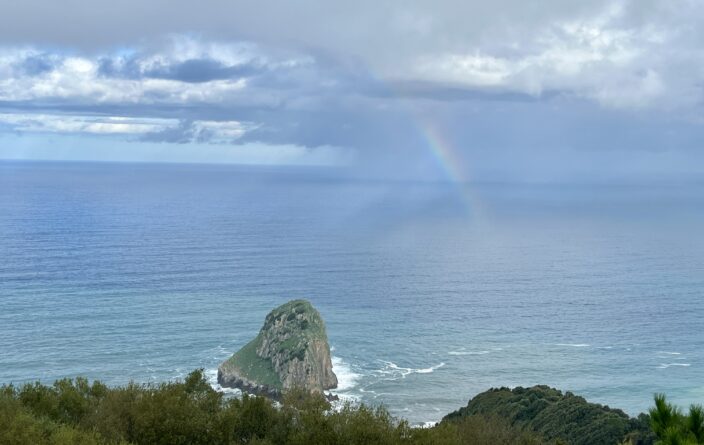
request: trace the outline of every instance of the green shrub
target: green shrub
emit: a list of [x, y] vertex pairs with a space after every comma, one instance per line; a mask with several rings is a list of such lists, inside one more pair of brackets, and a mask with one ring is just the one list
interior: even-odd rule
[[700, 406], [692, 406], [686, 415], [659, 395], [650, 414], [631, 419], [620, 411], [589, 403], [580, 397], [545, 387], [490, 390], [474, 398], [468, 406], [448, 415], [442, 422], [431, 428], [413, 428], [405, 421], [394, 418], [382, 407], [355, 406], [348, 404], [335, 411], [322, 395], [293, 390], [285, 394], [281, 405], [261, 397], [226, 398], [211, 388], [201, 370], [196, 370], [180, 382], [146, 385], [131, 384], [113, 388], [81, 378], [59, 380], [49, 387], [35, 382], [18, 388], [11, 385], [0, 387], [0, 445], [158, 445], [162, 444], [217, 445], [251, 444], [264, 445], [374, 445], [431, 445], [574, 444], [625, 443], [645, 445], [657, 440], [662, 444], [704, 444], [704, 412]]

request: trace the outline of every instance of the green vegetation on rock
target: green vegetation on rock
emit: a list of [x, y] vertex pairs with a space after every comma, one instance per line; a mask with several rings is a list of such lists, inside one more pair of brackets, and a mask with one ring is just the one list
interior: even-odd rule
[[329, 346], [324, 323], [318, 311], [306, 300], [293, 300], [276, 308], [268, 314], [258, 335], [219, 367], [218, 380], [221, 385], [239, 388], [247, 392], [279, 398], [284, 390], [299, 388], [314, 392], [322, 392], [337, 386], [337, 379], [332, 370]]
[[256, 349], [261, 343], [261, 338], [259, 334], [256, 338], [251, 341], [231, 357], [223, 366], [228, 367], [233, 367], [252, 380], [276, 389], [282, 389], [282, 383], [270, 360], [259, 357], [256, 353]]
[[281, 334], [285, 339], [278, 345], [278, 352], [286, 354], [285, 359], [289, 360], [295, 358], [303, 360], [306, 348], [310, 345], [311, 341], [318, 340], [328, 342], [324, 325], [321, 316], [307, 300], [293, 300], [275, 309], [267, 315], [261, 332], [265, 333], [276, 329], [276, 325], [285, 320], [281, 329]]

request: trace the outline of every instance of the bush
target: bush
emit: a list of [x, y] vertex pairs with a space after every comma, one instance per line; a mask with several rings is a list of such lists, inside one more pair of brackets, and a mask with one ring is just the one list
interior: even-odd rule
[[[261, 397], [225, 398], [210, 387], [200, 369], [187, 376], [184, 381], [152, 385], [131, 384], [113, 388], [81, 378], [59, 380], [49, 387], [35, 382], [18, 388], [11, 385], [0, 387], [0, 445], [148, 445], [156, 444], [223, 445], [246, 444], [269, 445], [365, 445], [369, 444], [410, 445], [510, 444], [529, 445], [544, 443], [556, 444], [617, 443], [647, 444], [656, 438], [663, 444], [704, 444], [704, 413], [700, 406], [692, 406], [686, 416], [665, 401], [664, 396], [658, 396], [650, 416], [642, 415], [632, 420], [620, 411], [588, 403], [579, 397], [544, 387], [493, 390], [476, 397], [467, 407], [449, 415], [439, 424], [431, 428], [413, 428], [405, 421], [394, 418], [382, 407], [354, 406], [347, 404], [335, 412], [322, 395], [295, 390], [286, 393], [280, 405]], [[655, 433], [651, 437], [644, 433], [651, 424]]]

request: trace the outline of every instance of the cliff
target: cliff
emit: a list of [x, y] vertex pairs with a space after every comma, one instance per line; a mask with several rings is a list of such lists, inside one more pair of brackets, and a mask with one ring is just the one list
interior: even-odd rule
[[238, 388], [251, 393], [279, 398], [282, 392], [295, 387], [318, 393], [337, 387], [337, 378], [333, 371], [328, 341], [324, 323], [318, 311], [306, 300], [293, 300], [271, 311], [266, 317], [263, 326], [257, 336], [230, 358], [221, 364], [218, 370], [218, 381], [222, 386]]

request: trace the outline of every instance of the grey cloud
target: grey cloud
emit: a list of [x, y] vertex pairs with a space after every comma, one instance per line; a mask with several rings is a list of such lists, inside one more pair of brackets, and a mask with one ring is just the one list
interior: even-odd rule
[[365, 60], [371, 52], [385, 57], [392, 53], [406, 53], [413, 48], [435, 48], [440, 43], [457, 48], [469, 43], [476, 44], [486, 36], [519, 37], [535, 27], [543, 27], [554, 21], [594, 14], [613, 2], [602, 0], [593, 0], [576, 3], [556, 0], [547, 0], [538, 5], [518, 0], [478, 1], [414, 1], [392, 0], [384, 3], [383, 7], [371, 0], [331, 4], [321, 0], [304, 0], [297, 2], [266, 0], [260, 2], [208, 0], [196, 3], [186, 0], [156, 0], [145, 2], [136, 0], [83, 2], [76, 0], [58, 3], [39, 0], [27, 0], [6, 4], [0, 23], [0, 39], [10, 43], [47, 43], [89, 48], [131, 44], [146, 40], [150, 41], [170, 33], [196, 32], [213, 37], [239, 40], [248, 39], [280, 44], [284, 41], [299, 47], [306, 46], [327, 48], [338, 54], [342, 51], [349, 55], [362, 55]]
[[256, 61], [235, 65], [228, 65], [217, 60], [205, 58], [191, 59], [183, 61], [166, 61], [146, 69], [140, 66], [140, 57], [136, 56], [116, 58], [102, 57], [99, 61], [99, 73], [105, 77], [119, 77], [131, 79], [152, 78], [173, 80], [190, 83], [201, 83], [215, 80], [234, 79], [261, 75], [267, 72], [268, 68], [263, 64]]
[[148, 77], [168, 79], [192, 83], [207, 82], [220, 79], [227, 79], [243, 77], [249, 77], [263, 72], [262, 67], [252, 64], [228, 66], [218, 61], [210, 59], [192, 59], [180, 63], [161, 66], [156, 67], [143, 73]]
[[[591, 0], [579, 2], [544, 0], [539, 3], [516, 0], [470, 1], [390, 0], [381, 7], [370, 0], [331, 3], [320, 0], [293, 2], [266, 0], [259, 2], [207, 0], [198, 4], [184, 0], [64, 2], [26, 1], [7, 4], [0, 19], [0, 40], [9, 44], [46, 43], [97, 52], [113, 47], [152, 45], [166, 35], [186, 33], [220, 41], [248, 41], [305, 54], [330, 54], [332, 58], [349, 62], [343, 71], [351, 74], [353, 63], [359, 72], [386, 82], [434, 82], [447, 88], [539, 96], [546, 91], [567, 91], [611, 107], [632, 108], [655, 107], [690, 107], [704, 100], [699, 81], [704, 76], [703, 31], [704, 6], [701, 2], [656, 0]], [[252, 83], [285, 88], [287, 80], [308, 74], [302, 69], [281, 76], [282, 71], [259, 72], [257, 65], [232, 66], [202, 57], [152, 69], [152, 76], [194, 82], [260, 74], [268, 79], [254, 79]], [[126, 66], [124, 75], [136, 75]], [[70, 20], [56, 21], [66, 15]]]
[[396, 81], [383, 84], [376, 84], [371, 86], [365, 92], [371, 96], [393, 98], [412, 98], [429, 99], [441, 101], [496, 101], [519, 102], [534, 102], [551, 99], [564, 93], [557, 91], [543, 91], [538, 94], [530, 94], [519, 92], [471, 88], [460, 85], [449, 85], [438, 82], [418, 81]]
[[161, 131], [146, 134], [140, 137], [140, 140], [147, 142], [158, 142], [182, 144], [193, 142], [194, 138], [194, 133], [192, 124], [193, 120], [181, 120], [178, 125]]
[[44, 55], [33, 55], [24, 59], [21, 64], [21, 72], [29, 76], [33, 76], [43, 74], [50, 71], [54, 68], [54, 64], [50, 56]]
[[244, 136], [256, 127], [250, 123], [231, 120], [204, 120], [183, 119], [177, 125], [165, 127], [160, 131], [148, 132], [139, 139], [146, 142], [160, 142], [184, 144], [189, 143], [206, 143], [229, 144], [242, 142]]
[[[106, 2], [45, 2], [29, 0], [6, 5], [0, 20], [0, 40], [7, 45], [35, 44], [36, 50], [12, 68], [19, 74], [1, 92], [0, 110], [175, 119], [181, 124], [139, 136], [149, 142], [180, 143], [222, 141], [223, 132], [235, 135], [237, 143], [256, 142], [314, 147], [328, 145], [358, 149], [368, 169], [421, 171], [436, 162], [429, 154], [425, 125], [430, 122], [470, 168], [489, 178], [501, 164], [516, 175], [524, 168], [569, 171], [571, 162], [593, 163], [593, 168], [616, 168], [608, 152], [632, 152], [634, 160], [645, 154], [671, 150], [686, 155], [701, 149], [704, 64], [704, 28], [699, 25], [704, 16], [704, 5], [691, 1], [639, 0], [566, 2], [559, 0], [536, 2], [512, 0], [452, 2], [444, 1], [335, 2], [248, 2], [211, 0], [199, 4], [178, 0]], [[61, 61], [70, 56], [94, 62], [96, 76], [66, 70]], [[198, 121], [251, 123], [240, 137], [233, 128], [217, 133], [214, 126], [197, 125]], [[37, 83], [53, 70], [62, 75], [66, 84]], [[174, 35], [188, 35], [180, 47], [170, 42]], [[71, 19], [60, 23], [54, 18], [67, 13]], [[9, 87], [16, 88], [17, 96], [8, 95]], [[592, 153], [569, 158], [571, 152]]]
[[97, 62], [98, 64], [98, 74], [104, 77], [119, 77], [133, 79], [139, 79], [143, 76], [136, 57], [122, 57], [118, 58], [108, 57], [100, 57]]
[[[645, 148], [676, 141], [689, 147], [699, 133], [695, 125], [681, 126], [683, 137], [675, 138], [663, 135], [669, 130], [648, 125], [644, 132], [640, 126], [641, 118], [585, 106], [583, 102], [567, 92], [543, 92], [539, 95], [451, 86], [438, 82], [405, 81], [385, 82], [374, 78], [356, 66], [347, 65], [330, 56], [316, 54], [308, 64], [284, 63], [262, 53], [269, 63], [265, 68], [259, 61], [244, 70], [253, 76], [243, 91], [224, 99], [217, 95], [210, 101], [197, 100], [174, 102], [157, 94], [147, 94], [138, 101], [87, 101], [80, 97], [54, 97], [0, 102], [0, 109], [22, 112], [80, 113], [91, 115], [178, 119], [182, 124], [142, 136], [143, 140], [173, 143], [206, 142], [214, 136], [208, 128], [194, 129], [193, 122], [201, 120], [246, 122], [252, 125], [239, 141], [299, 145], [312, 147], [326, 145], [353, 147], [375, 156], [383, 151], [387, 156], [397, 150], [422, 151], [425, 143], [417, 116], [442, 122], [448, 134], [455, 138], [461, 150], [491, 149], [502, 150], [514, 146], [548, 148], [573, 147], [579, 149], [600, 146]], [[205, 84], [230, 73], [228, 66], [215, 59], [188, 59], [184, 62], [172, 61], [168, 56], [159, 56], [160, 65], [152, 71], [143, 70], [144, 60], [162, 53], [153, 51], [124, 56], [100, 56], [96, 58], [98, 73], [109, 83], [113, 79], [169, 78], [187, 85], [198, 80]], [[589, 110], [577, 114], [575, 110]]]

